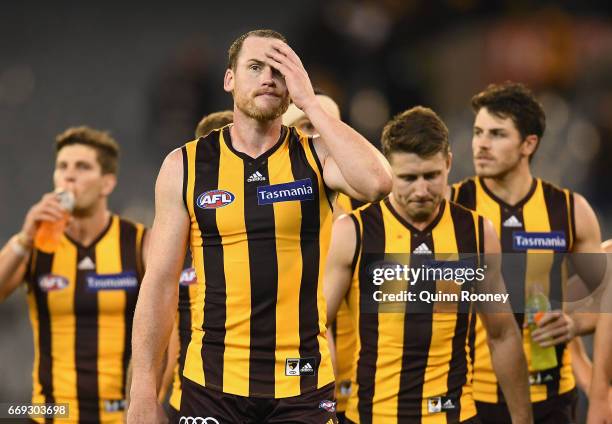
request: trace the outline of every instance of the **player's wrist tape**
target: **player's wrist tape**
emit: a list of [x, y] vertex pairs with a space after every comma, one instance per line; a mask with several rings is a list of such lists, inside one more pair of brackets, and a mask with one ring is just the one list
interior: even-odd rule
[[10, 244], [11, 248], [16, 255], [20, 257], [24, 257], [28, 254], [30, 250], [30, 245], [23, 239], [25, 238], [20, 232], [14, 239]]

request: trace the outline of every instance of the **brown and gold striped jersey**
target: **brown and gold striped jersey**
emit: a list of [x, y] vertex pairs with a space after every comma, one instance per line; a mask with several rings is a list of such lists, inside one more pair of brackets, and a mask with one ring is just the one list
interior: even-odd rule
[[[64, 234], [56, 253], [48, 254], [34, 249], [26, 276], [35, 350], [32, 403], [69, 403], [69, 419], [60, 422], [122, 423], [125, 404], [125, 374], [131, 355], [131, 336], [133, 315], [143, 272], [142, 249], [144, 227], [113, 215], [106, 229], [90, 246], [83, 246]], [[40, 418], [36, 422], [46, 422]]]
[[[471, 391], [471, 372], [469, 328], [471, 320], [471, 303], [461, 300], [443, 306], [437, 302], [419, 304], [418, 308], [411, 302], [399, 303], [400, 310], [374, 311], [365, 309], [373, 294], [373, 285], [368, 273], [371, 266], [369, 255], [402, 253], [411, 255], [411, 266], [424, 251], [427, 257], [438, 258], [437, 254], [450, 255], [467, 254], [476, 255], [484, 251], [483, 219], [471, 211], [447, 201], [442, 202], [437, 216], [427, 228], [419, 231], [399, 215], [389, 200], [385, 200], [355, 211], [351, 215], [358, 235], [353, 277], [348, 296], [349, 307], [357, 329], [357, 353], [352, 392], [345, 416], [356, 423], [457, 423], [475, 416], [476, 410]], [[431, 281], [425, 290], [422, 285], [406, 286], [406, 291], [421, 290], [454, 293], [469, 289], [449, 281]]]
[[191, 314], [193, 334], [187, 351], [183, 376], [205, 387], [242, 396], [280, 398], [294, 396], [321, 388], [334, 380], [326, 338], [325, 305], [321, 282], [330, 238], [332, 211], [319, 160], [312, 141], [294, 128], [283, 127], [278, 142], [265, 153], [254, 159], [232, 148], [229, 126], [187, 144], [182, 148], [184, 169], [184, 199], [191, 221], [190, 245], [197, 278], [197, 291]]
[[[515, 310], [517, 305], [524, 305], [531, 284], [539, 284], [551, 301], [553, 309], [559, 309], [563, 298], [562, 291], [567, 278], [566, 260], [560, 253], [572, 251], [575, 234], [573, 195], [568, 189], [560, 189], [549, 183], [535, 178], [527, 195], [515, 205], [507, 204], [492, 193], [481, 178], [474, 177], [452, 186], [451, 199], [491, 220], [500, 238], [504, 259], [502, 263], [502, 273]], [[567, 392], [576, 387], [571, 367], [570, 353], [565, 344], [559, 344], [556, 348], [558, 366], [550, 370], [535, 372], [530, 368], [530, 390], [532, 402], [539, 402]], [[474, 366], [474, 396], [477, 401], [492, 403], [503, 402], [503, 396], [491, 363], [491, 358], [486, 340], [486, 333], [481, 321], [477, 318]], [[550, 248], [522, 246], [534, 237], [539, 238], [554, 237], [562, 242], [555, 255]], [[530, 362], [529, 332], [527, 328], [523, 329], [524, 313], [515, 313], [516, 322], [523, 334], [523, 346], [529, 364]]]

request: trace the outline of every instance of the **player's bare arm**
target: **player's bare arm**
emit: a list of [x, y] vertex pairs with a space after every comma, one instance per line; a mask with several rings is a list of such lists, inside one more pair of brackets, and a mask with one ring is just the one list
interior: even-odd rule
[[370, 142], [349, 126], [326, 113], [317, 100], [308, 75], [298, 55], [285, 43], [279, 40], [274, 40], [271, 50], [267, 51], [267, 56], [284, 77], [290, 96], [297, 107], [304, 111], [321, 137], [315, 138], [315, 147], [323, 165], [325, 182], [331, 189], [342, 192], [353, 198], [364, 201], [375, 201], [384, 197], [390, 192], [392, 183], [390, 167], [384, 157]]
[[327, 304], [327, 320], [328, 326], [335, 320], [337, 312], [343, 299], [346, 295], [350, 286], [352, 275], [352, 263], [355, 252], [356, 240], [355, 228], [352, 220], [347, 214], [336, 220], [333, 225], [332, 231], [332, 235], [324, 277], [324, 294]]
[[[593, 371], [589, 393], [589, 407], [587, 420], [587, 424], [612, 424], [612, 402], [610, 402], [610, 384], [612, 380], [612, 316], [611, 309], [606, 309], [606, 313], [602, 313], [597, 324], [594, 345]], [[602, 304], [606, 308], [612, 307], [612, 291], [609, 286]]]
[[[594, 211], [584, 197], [578, 194], [574, 194], [576, 231], [574, 247], [572, 252], [577, 259], [574, 263], [580, 277], [585, 281], [592, 292], [598, 284], [607, 284], [606, 281], [593, 281], [595, 275], [598, 275], [596, 279], [601, 279], [605, 274], [602, 267], [602, 272], [593, 272], [593, 259], [598, 259], [593, 256], [587, 259], [582, 254], [601, 253], [602, 261], [604, 257], [601, 245], [601, 236], [599, 223]], [[554, 310], [546, 313], [538, 323], [538, 329], [532, 333], [532, 338], [542, 346], [546, 347], [568, 342], [578, 335], [591, 334], [594, 330], [594, 322], [589, 315], [558, 310]]]
[[178, 294], [178, 281], [185, 253], [189, 225], [189, 221], [182, 199], [182, 184], [183, 174], [181, 150], [177, 149], [168, 155], [161, 168], [156, 184], [156, 213], [151, 235], [146, 272], [143, 280], [134, 318], [132, 345], [133, 355], [132, 359], [133, 375], [131, 390], [131, 402], [128, 414], [128, 423], [145, 423], [159, 422], [164, 414], [159, 409], [157, 398], [157, 378], [172, 329], [177, 306]]
[[[498, 310], [479, 314], [487, 331], [488, 340], [493, 366], [506, 400], [513, 423], [533, 423], [529, 394], [527, 364], [522, 347], [522, 340], [513, 315], [509, 307], [507, 312]], [[487, 290], [494, 290], [496, 294], [505, 291], [501, 275], [500, 262], [495, 260], [501, 253], [501, 247], [495, 231], [490, 221], [485, 219], [484, 229], [485, 233], [485, 254], [494, 260], [487, 261], [488, 270]]]

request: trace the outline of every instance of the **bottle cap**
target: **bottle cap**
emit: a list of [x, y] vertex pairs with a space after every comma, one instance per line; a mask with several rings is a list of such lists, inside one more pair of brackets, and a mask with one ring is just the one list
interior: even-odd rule
[[62, 208], [71, 213], [75, 204], [75, 199], [74, 194], [70, 191], [60, 188], [55, 191], [58, 200]]

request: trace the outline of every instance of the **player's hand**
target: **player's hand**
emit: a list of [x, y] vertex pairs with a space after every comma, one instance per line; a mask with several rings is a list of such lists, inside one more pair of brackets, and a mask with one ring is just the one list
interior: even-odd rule
[[547, 347], [569, 342], [576, 334], [576, 327], [572, 318], [567, 314], [560, 310], [555, 310], [544, 313], [542, 317], [537, 322], [537, 328], [531, 335], [532, 339], [543, 347]]
[[33, 240], [37, 229], [41, 222], [46, 221], [54, 222], [63, 219], [65, 216], [65, 211], [58, 200], [57, 194], [53, 192], [42, 195], [41, 200], [32, 206], [26, 216], [22, 228], [22, 234], [31, 241]]
[[130, 402], [127, 417], [127, 424], [168, 424], [168, 419], [162, 407], [155, 397], [148, 400], [142, 399], [137, 400], [132, 398]]
[[279, 71], [284, 77], [290, 97], [298, 108], [304, 111], [311, 105], [318, 105], [310, 79], [299, 57], [287, 44], [280, 40], [273, 40], [270, 49], [266, 51], [266, 55], [271, 61], [271, 65]]
[[610, 402], [609, 397], [607, 400], [605, 396], [596, 398], [589, 397], [589, 404], [587, 420], [587, 424], [612, 424], [612, 405]]

